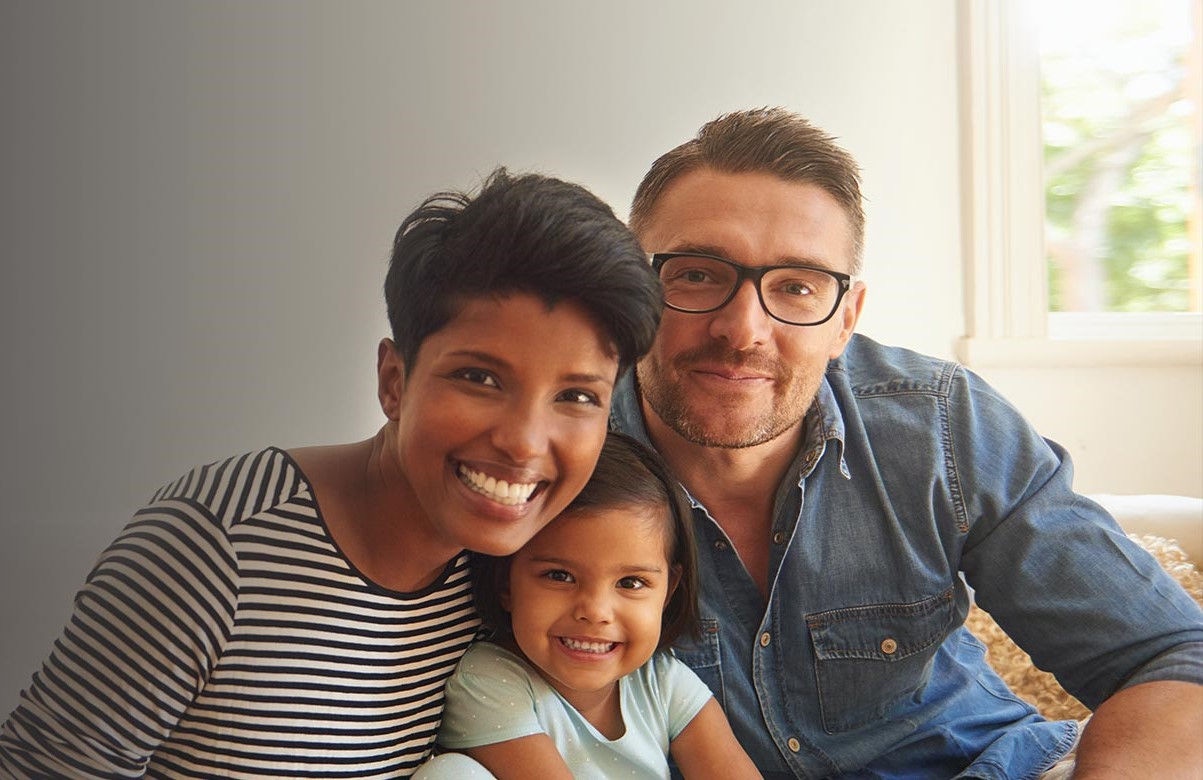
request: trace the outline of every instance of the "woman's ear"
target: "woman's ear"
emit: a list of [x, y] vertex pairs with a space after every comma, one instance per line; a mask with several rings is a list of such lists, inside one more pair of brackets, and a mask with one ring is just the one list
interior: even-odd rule
[[405, 367], [395, 344], [391, 339], [386, 338], [381, 340], [378, 346], [377, 366], [378, 398], [382, 410], [389, 420], [397, 421], [405, 382]]

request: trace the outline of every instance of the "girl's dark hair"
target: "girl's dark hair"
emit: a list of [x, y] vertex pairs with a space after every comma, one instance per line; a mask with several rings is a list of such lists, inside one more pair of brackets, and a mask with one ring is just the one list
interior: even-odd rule
[[432, 195], [403, 221], [396, 234], [385, 283], [385, 295], [393, 342], [406, 367], [411, 367], [425, 338], [447, 325], [467, 299], [524, 292], [540, 297], [550, 307], [563, 300], [573, 300], [585, 308], [616, 348], [620, 374], [651, 347], [662, 309], [660, 281], [635, 237], [606, 204], [580, 185], [536, 174], [512, 176], [503, 168], [495, 169], [475, 196], [454, 191]]
[[[663, 611], [659, 649], [666, 649], [678, 638], [684, 636], [696, 637], [699, 632], [698, 579], [691, 510], [682, 489], [658, 454], [638, 441], [622, 433], [610, 431], [607, 435], [596, 467], [588, 483], [562, 514], [584, 509], [654, 506], [664, 508], [666, 549], [669, 565], [680, 567], [680, 578]], [[510, 616], [501, 605], [501, 595], [507, 588], [512, 556], [501, 557], [473, 554], [474, 599], [486, 628], [492, 629], [499, 638], [511, 636]]]

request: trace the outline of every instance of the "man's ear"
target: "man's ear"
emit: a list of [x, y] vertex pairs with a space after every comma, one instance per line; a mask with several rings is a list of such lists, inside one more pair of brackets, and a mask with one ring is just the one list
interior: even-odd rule
[[836, 317], [840, 322], [840, 330], [836, 339], [832, 344], [828, 359], [835, 359], [840, 356], [852, 336], [862, 311], [866, 290], [865, 282], [855, 281], [840, 305], [840, 311], [837, 312]]
[[395, 344], [391, 339], [386, 338], [381, 340], [378, 346], [377, 367], [378, 397], [381, 408], [389, 420], [397, 421], [405, 382], [405, 367]]

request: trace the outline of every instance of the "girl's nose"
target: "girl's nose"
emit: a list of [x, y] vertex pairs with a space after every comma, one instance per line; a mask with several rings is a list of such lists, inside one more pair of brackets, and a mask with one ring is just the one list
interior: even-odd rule
[[612, 609], [608, 593], [600, 593], [599, 589], [589, 588], [580, 588], [574, 607], [574, 618], [579, 621], [594, 624], [602, 624], [612, 622]]

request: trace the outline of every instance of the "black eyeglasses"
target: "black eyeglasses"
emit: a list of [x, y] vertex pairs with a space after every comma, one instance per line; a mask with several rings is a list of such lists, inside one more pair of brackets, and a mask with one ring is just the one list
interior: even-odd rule
[[665, 305], [674, 310], [687, 313], [708, 313], [720, 309], [732, 299], [744, 279], [752, 279], [763, 308], [768, 315], [781, 322], [792, 325], [809, 326], [822, 324], [832, 317], [851, 285], [851, 275], [803, 265], [784, 265], [747, 267], [720, 257], [693, 253], [656, 253], [651, 255], [652, 265], [662, 281]]

